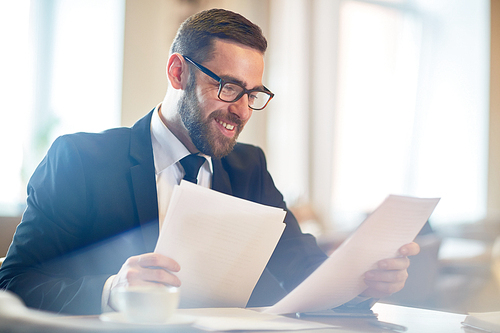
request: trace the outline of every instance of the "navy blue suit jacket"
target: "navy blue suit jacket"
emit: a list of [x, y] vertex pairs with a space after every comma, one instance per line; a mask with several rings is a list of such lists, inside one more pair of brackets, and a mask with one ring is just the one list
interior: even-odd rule
[[[28, 185], [27, 207], [0, 272], [0, 288], [11, 290], [20, 296], [29, 307], [75, 314], [95, 314], [101, 311], [101, 292], [108, 277], [116, 273], [128, 257], [153, 251], [159, 234], [157, 197], [150, 129], [151, 112], [130, 128], [118, 128], [99, 133], [80, 133], [63, 136], [56, 140], [32, 176]], [[281, 297], [280, 287], [289, 292], [325, 260], [326, 256], [317, 246], [314, 237], [302, 233], [294, 216], [288, 211], [285, 221], [286, 228], [251, 298], [252, 305], [269, 305]], [[213, 160], [212, 189], [255, 202], [286, 209], [282, 196], [275, 186], [266, 166], [265, 156], [260, 148], [239, 143], [227, 157]]]

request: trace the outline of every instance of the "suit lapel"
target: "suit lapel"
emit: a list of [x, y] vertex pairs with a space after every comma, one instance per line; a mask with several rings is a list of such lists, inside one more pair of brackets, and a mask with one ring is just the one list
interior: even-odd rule
[[152, 112], [150, 113], [138, 121], [131, 129], [130, 155], [136, 164], [131, 167], [131, 175], [132, 185], [137, 211], [146, 248], [148, 252], [152, 252], [156, 244], [159, 235], [158, 218], [158, 209], [156, 185], [154, 164], [150, 128]]
[[220, 159], [212, 159], [213, 166], [213, 170], [212, 189], [232, 196], [232, 190], [229, 175], [223, 167], [222, 163]]

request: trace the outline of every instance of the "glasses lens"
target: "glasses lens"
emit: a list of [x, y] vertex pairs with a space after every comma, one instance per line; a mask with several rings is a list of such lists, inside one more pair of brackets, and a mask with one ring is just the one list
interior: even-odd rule
[[[238, 99], [242, 97], [242, 93], [245, 89], [239, 85], [232, 83], [225, 82], [220, 91], [219, 97], [222, 101], [229, 102], [234, 102]], [[257, 91], [253, 91], [249, 93], [248, 100], [249, 107], [256, 110], [263, 109], [266, 105], [271, 97], [268, 93]]]
[[225, 82], [220, 91], [219, 98], [224, 101], [229, 102], [233, 102], [243, 90], [244, 89], [240, 86], [232, 83], [229, 83]]
[[257, 92], [253, 91], [255, 92], [250, 93], [249, 100], [249, 106], [253, 109], [259, 110], [265, 107], [268, 102], [270, 98], [270, 95], [264, 92]]

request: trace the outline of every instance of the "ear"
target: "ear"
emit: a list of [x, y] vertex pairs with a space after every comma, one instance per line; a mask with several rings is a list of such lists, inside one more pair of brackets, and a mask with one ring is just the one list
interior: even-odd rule
[[166, 71], [167, 77], [170, 83], [174, 89], [184, 89], [187, 83], [189, 76], [189, 72], [188, 65], [180, 54], [175, 53], [169, 56]]

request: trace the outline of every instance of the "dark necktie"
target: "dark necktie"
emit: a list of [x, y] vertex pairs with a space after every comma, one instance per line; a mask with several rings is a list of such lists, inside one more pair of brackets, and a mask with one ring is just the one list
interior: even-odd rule
[[197, 177], [199, 170], [201, 166], [205, 161], [206, 159], [203, 157], [196, 154], [190, 154], [180, 160], [180, 162], [183, 167], [185, 172], [185, 177], [184, 175], [183, 179], [191, 182], [197, 184]]

